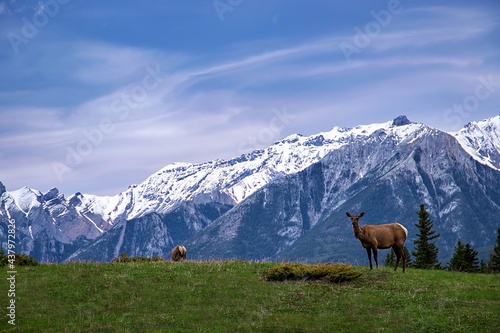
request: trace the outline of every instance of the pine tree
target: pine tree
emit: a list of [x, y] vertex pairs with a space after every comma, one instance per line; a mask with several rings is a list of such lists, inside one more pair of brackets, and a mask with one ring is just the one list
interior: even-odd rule
[[396, 263], [396, 257], [394, 252], [391, 248], [391, 251], [387, 254], [385, 259], [384, 262], [384, 266], [394, 268], [394, 267]]
[[405, 245], [404, 249], [404, 253], [406, 258], [407, 267], [414, 267], [414, 263], [412, 259], [409, 251]]
[[472, 246], [468, 243], [466, 243], [465, 248], [465, 257], [467, 264], [467, 272], [479, 272], [480, 269], [478, 255], [478, 251], [472, 248]]
[[485, 261], [481, 259], [480, 266], [480, 272], [483, 273], [488, 273], [488, 266]]
[[6, 254], [6, 253], [3, 248], [0, 248], [0, 266], [5, 266], [6, 264], [7, 266], [8, 258]]
[[465, 252], [465, 247], [461, 241], [461, 239], [458, 239], [457, 245], [455, 246], [455, 250], [452, 258], [450, 261], [449, 266], [449, 270], [456, 271], [464, 271], [465, 268], [467, 264], [466, 265]]
[[434, 242], [430, 242], [441, 235], [432, 230], [433, 222], [429, 218], [429, 214], [426, 210], [424, 204], [420, 204], [420, 209], [417, 213], [419, 217], [419, 222], [415, 226], [419, 229], [418, 238], [414, 241], [415, 249], [412, 253], [415, 258], [415, 261], [412, 267], [426, 269], [440, 268], [441, 265], [437, 259], [438, 253], [438, 249]]
[[[387, 254], [383, 264], [387, 267], [392, 267], [393, 269], [396, 263], [396, 257], [394, 252], [391, 248], [391, 251]], [[405, 245], [404, 250], [404, 254], [406, 258], [406, 265], [407, 267], [411, 267], [413, 263], [410, 254], [408, 250]], [[402, 259], [401, 259], [400, 264], [401, 266], [402, 260]]]
[[497, 240], [492, 253], [490, 254], [489, 265], [488, 263], [489, 269], [493, 272], [500, 272], [500, 228], [498, 228], [497, 233]]
[[472, 247], [469, 243], [463, 244], [459, 238], [456, 246], [455, 251], [449, 265], [450, 270], [466, 272], [478, 272], [480, 269], [478, 257], [478, 252], [472, 248]]

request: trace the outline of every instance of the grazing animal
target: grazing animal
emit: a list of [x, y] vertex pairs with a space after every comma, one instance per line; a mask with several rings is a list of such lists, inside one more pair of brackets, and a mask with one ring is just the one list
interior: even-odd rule
[[394, 269], [396, 271], [401, 258], [403, 259], [403, 272], [405, 272], [406, 266], [406, 258], [404, 252], [404, 244], [408, 234], [407, 229], [402, 225], [398, 223], [375, 225], [368, 224], [360, 227], [359, 224], [359, 219], [364, 216], [364, 212], [358, 215], [352, 215], [346, 211], [346, 214], [351, 220], [355, 237], [360, 240], [362, 246], [366, 249], [370, 264], [370, 269], [373, 269], [372, 265], [371, 252], [373, 253], [377, 269], [378, 267], [378, 249], [385, 249], [392, 248], [397, 258], [396, 265]]
[[172, 260], [175, 261], [187, 260], [187, 252], [186, 248], [182, 245], [178, 245], [172, 250], [171, 255]]

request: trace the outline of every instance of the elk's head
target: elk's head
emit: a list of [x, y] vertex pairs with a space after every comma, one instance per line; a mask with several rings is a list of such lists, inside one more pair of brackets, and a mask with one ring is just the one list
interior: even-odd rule
[[358, 226], [359, 224], [359, 219], [364, 216], [364, 212], [362, 212], [358, 215], [352, 215], [348, 212], [346, 212], [346, 215], [350, 218], [353, 225], [354, 226]]

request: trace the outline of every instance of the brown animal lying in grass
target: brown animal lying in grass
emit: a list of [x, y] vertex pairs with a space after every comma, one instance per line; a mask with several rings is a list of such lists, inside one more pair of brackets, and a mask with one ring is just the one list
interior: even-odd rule
[[186, 248], [182, 245], [178, 245], [172, 250], [171, 257], [173, 261], [177, 261], [186, 260], [187, 258], [186, 253], [187, 255], [187, 251]]

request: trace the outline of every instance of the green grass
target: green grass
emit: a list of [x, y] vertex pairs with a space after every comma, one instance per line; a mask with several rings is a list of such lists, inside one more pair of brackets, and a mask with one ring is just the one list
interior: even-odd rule
[[408, 269], [406, 273], [390, 271], [382, 268], [370, 272], [366, 267], [355, 267], [362, 275], [352, 282], [336, 283], [308, 280], [276, 282], [267, 280], [262, 276], [279, 264], [237, 261], [191, 262], [182, 263], [162, 262], [136, 262], [117, 264], [75, 263], [29, 267], [17, 267], [16, 296], [16, 327], [7, 324], [8, 286], [6, 267], [0, 280], [0, 331], [13, 332], [500, 332], [500, 276], [451, 272]]

